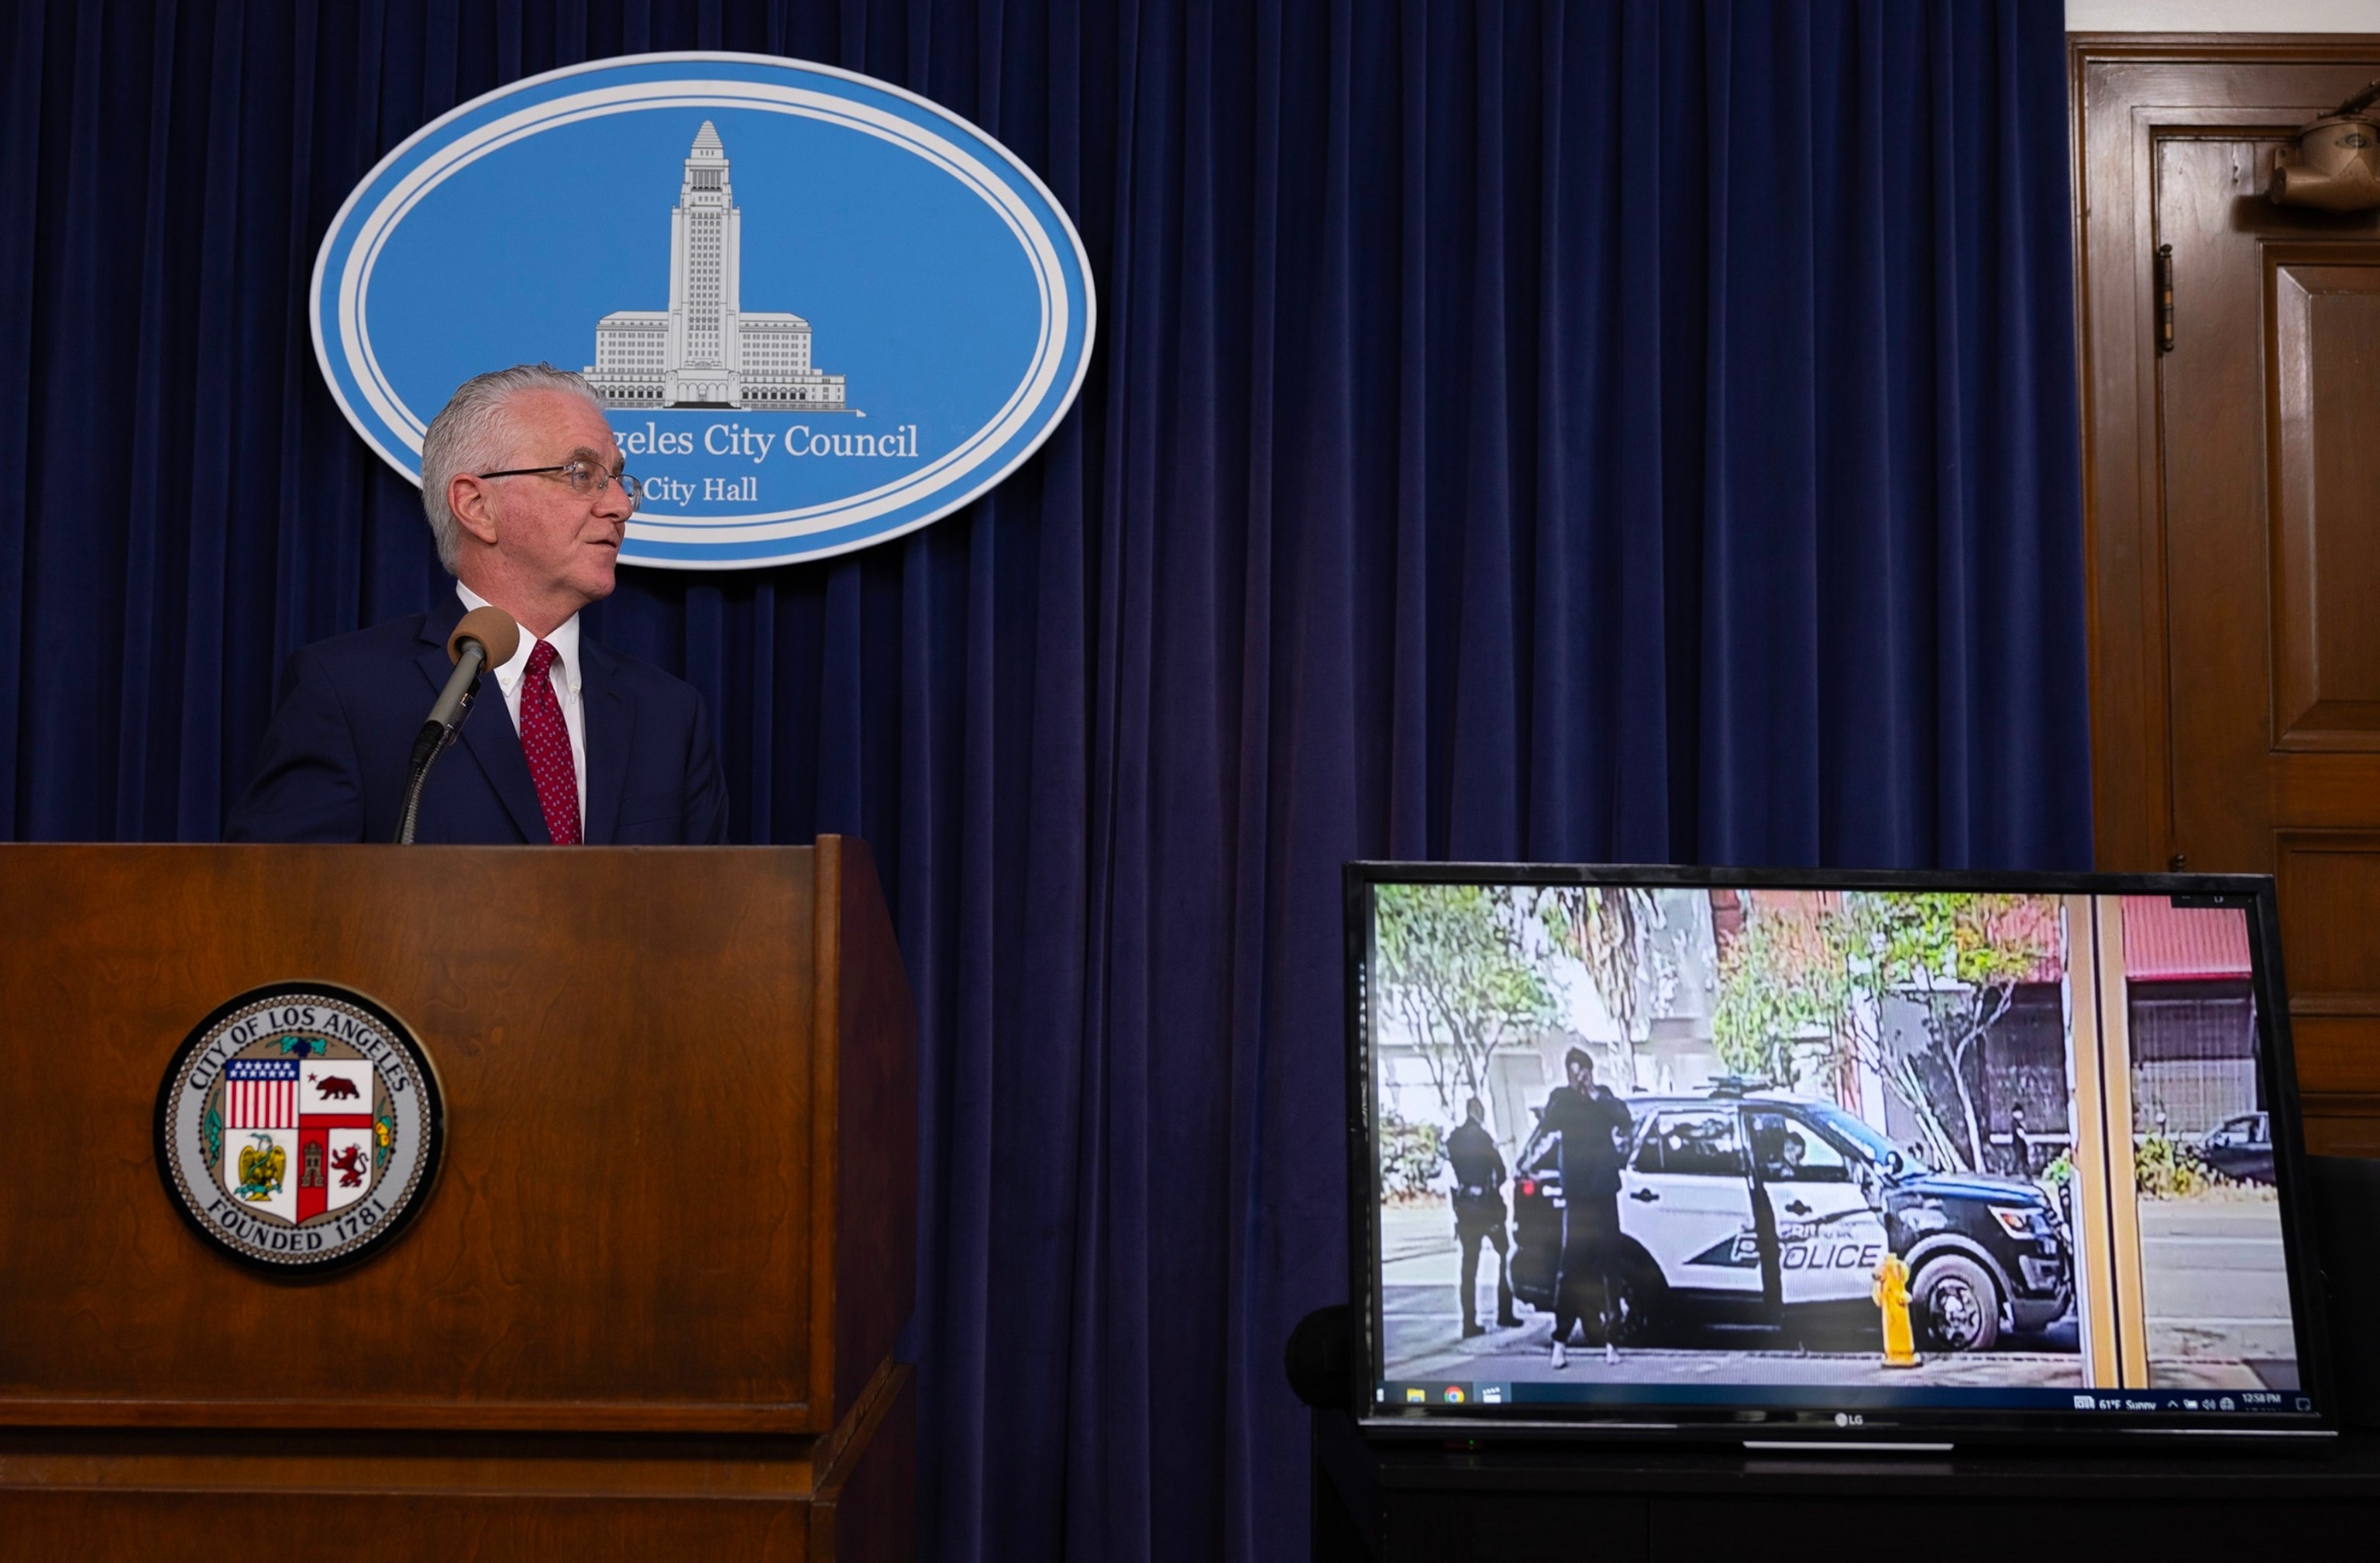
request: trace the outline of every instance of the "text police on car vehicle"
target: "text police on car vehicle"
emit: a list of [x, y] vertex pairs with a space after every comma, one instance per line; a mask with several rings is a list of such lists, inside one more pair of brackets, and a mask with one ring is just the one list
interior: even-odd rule
[[[2063, 1220], [2041, 1188], [2018, 1179], [1936, 1171], [1893, 1145], [1873, 1127], [1831, 1103], [1722, 1084], [1703, 1095], [1628, 1098], [1637, 1129], [1621, 1178], [1621, 1225], [1626, 1252], [1615, 1332], [1621, 1344], [1645, 1343], [1688, 1319], [1774, 1325], [1828, 1307], [1869, 1306], [1872, 1276], [1888, 1250], [1910, 1265], [1912, 1314], [1923, 1344], [1936, 1350], [1987, 1350], [2005, 1331], [2035, 1333], [2064, 1316], [2072, 1303], [2072, 1261]], [[1513, 1291], [1536, 1310], [1553, 1307], [1563, 1201], [1553, 1134], [1542, 1123], [1515, 1158]]]

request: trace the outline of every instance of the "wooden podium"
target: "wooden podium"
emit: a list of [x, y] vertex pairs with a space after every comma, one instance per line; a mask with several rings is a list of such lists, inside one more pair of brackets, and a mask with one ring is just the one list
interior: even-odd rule
[[[915, 1014], [869, 856], [862, 843], [822, 836], [813, 849], [0, 846], [0, 1531], [12, 1556], [219, 1559], [226, 1555], [619, 1558], [895, 1558], [910, 1552], [915, 1429], [908, 1371], [891, 1353], [914, 1300]], [[443, 1158], [409, 1226], [353, 1268], [310, 1278], [259, 1274], [202, 1243], [168, 1196], [152, 1143], [163, 1075], [192, 1027], [241, 992], [297, 979], [337, 984], [376, 1000], [420, 1039], [444, 1099]]]

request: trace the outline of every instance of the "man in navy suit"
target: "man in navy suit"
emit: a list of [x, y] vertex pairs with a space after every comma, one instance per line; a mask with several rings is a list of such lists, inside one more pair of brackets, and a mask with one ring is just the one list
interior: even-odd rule
[[494, 372], [466, 382], [425, 432], [423, 498], [442, 561], [457, 580], [457, 593], [429, 612], [321, 642], [293, 658], [250, 787], [230, 814], [229, 841], [389, 841], [395, 836], [411, 745], [452, 669], [443, 642], [466, 609], [490, 604], [513, 616], [523, 630], [516, 653], [492, 674], [502, 706], [486, 685], [457, 741], [433, 768], [418, 811], [417, 841], [457, 843], [720, 844], [727, 838], [727, 796], [707, 714], [694, 689], [652, 665], [605, 651], [579, 631], [578, 610], [612, 592], [625, 526], [639, 497], [600, 405], [580, 376], [540, 364]]

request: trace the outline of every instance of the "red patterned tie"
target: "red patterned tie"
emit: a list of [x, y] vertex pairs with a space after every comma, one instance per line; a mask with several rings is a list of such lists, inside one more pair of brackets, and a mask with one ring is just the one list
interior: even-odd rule
[[520, 694], [519, 728], [523, 749], [553, 844], [577, 845], [582, 840], [576, 774], [570, 738], [550, 675], [557, 654], [551, 643], [540, 639], [532, 649]]

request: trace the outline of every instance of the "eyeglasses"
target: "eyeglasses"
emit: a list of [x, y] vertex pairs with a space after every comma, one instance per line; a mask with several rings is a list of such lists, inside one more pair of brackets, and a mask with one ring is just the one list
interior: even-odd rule
[[577, 460], [562, 464], [525, 469], [505, 470], [475, 474], [478, 478], [490, 479], [517, 475], [559, 475], [577, 495], [601, 494], [614, 482], [619, 482], [632, 512], [640, 507], [645, 487], [638, 478], [625, 471], [613, 474], [592, 463]]

